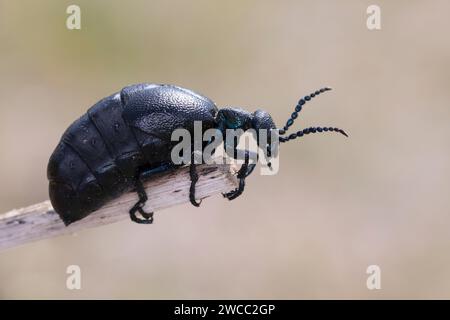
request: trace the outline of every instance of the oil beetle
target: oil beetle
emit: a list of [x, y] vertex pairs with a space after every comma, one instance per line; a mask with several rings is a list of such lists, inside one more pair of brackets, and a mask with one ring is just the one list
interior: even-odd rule
[[[176, 166], [171, 160], [171, 150], [176, 142], [171, 141], [171, 133], [178, 128], [183, 128], [192, 132], [194, 121], [201, 121], [203, 130], [215, 127], [225, 135], [226, 129], [277, 129], [268, 112], [260, 110], [251, 113], [238, 108], [224, 108], [219, 110], [213, 101], [190, 90], [171, 85], [138, 84], [125, 87], [119, 92], [101, 100], [93, 106], [64, 132], [59, 143], [50, 158], [47, 170], [50, 200], [54, 208], [66, 225], [82, 219], [112, 199], [128, 191], [136, 191], [140, 200], [129, 210], [131, 221], [147, 224], [153, 222], [153, 213], [142, 210], [148, 198], [141, 182], [150, 178], [155, 174], [169, 170]], [[279, 130], [279, 142], [284, 143], [310, 133], [333, 131], [346, 135], [344, 131], [338, 128], [314, 127], [304, 129], [286, 136], [287, 130], [294, 122], [305, 103], [331, 88], [323, 88], [301, 99], [284, 127]], [[246, 154], [245, 161], [238, 172], [239, 184], [238, 188], [223, 195], [232, 201], [243, 192], [246, 178], [252, 171], [255, 165], [248, 162], [248, 150]], [[190, 201], [195, 207], [201, 204], [195, 200], [195, 185], [198, 179], [195, 164], [191, 161], [190, 168], [191, 185], [190, 192]], [[230, 155], [235, 157], [237, 149], [234, 145], [234, 153]]]

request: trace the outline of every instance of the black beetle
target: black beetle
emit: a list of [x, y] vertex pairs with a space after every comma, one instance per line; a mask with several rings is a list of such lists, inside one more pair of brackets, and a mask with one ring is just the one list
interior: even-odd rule
[[[126, 87], [121, 91], [101, 100], [93, 106], [64, 132], [58, 145], [50, 158], [47, 171], [49, 182], [49, 195], [54, 208], [66, 225], [81, 219], [98, 209], [112, 199], [128, 191], [136, 190], [140, 199], [129, 211], [131, 219], [138, 223], [153, 223], [153, 213], [144, 212], [143, 207], [148, 198], [141, 182], [153, 175], [170, 169], [176, 166], [171, 160], [171, 150], [175, 143], [170, 137], [174, 129], [183, 128], [192, 132], [194, 121], [201, 121], [203, 130], [216, 127], [225, 135], [226, 129], [277, 129], [268, 112], [260, 110], [251, 113], [238, 108], [225, 108], [218, 110], [214, 102], [209, 99], [190, 90], [171, 85], [139, 84]], [[301, 130], [288, 136], [284, 136], [297, 117], [304, 103], [319, 94], [330, 89], [323, 88], [301, 99], [283, 129], [279, 129], [279, 142], [285, 142], [313, 132], [335, 131], [346, 135], [343, 130], [336, 128], [319, 128], [313, 127]], [[248, 150], [246, 154], [245, 161], [238, 173], [240, 183], [238, 188], [224, 195], [230, 201], [243, 193], [246, 178], [252, 171], [255, 164], [248, 164]], [[195, 197], [195, 185], [198, 179], [194, 163], [190, 163], [191, 184], [190, 193], [190, 200], [193, 205], [200, 206]], [[231, 156], [235, 157], [237, 151], [235, 146]], [[137, 218], [136, 212], [140, 213], [143, 218]]]

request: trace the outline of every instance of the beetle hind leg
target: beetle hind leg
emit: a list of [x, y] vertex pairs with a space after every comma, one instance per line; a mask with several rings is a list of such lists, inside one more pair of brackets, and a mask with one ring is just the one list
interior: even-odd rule
[[[143, 208], [148, 199], [146, 192], [143, 186], [142, 181], [148, 180], [154, 175], [169, 171], [175, 167], [173, 164], [168, 162], [169, 163], [161, 163], [159, 166], [146, 168], [141, 169], [135, 179], [135, 189], [138, 194], [139, 198], [138, 202], [130, 209], [130, 219], [134, 222], [141, 224], [149, 224], [153, 223], [153, 212], [145, 212]], [[144, 219], [139, 218], [136, 214], [138, 212]]]
[[[145, 190], [140, 179], [138, 177], [135, 184], [137, 194], [138, 192], [139, 200], [135, 204], [130, 210], [129, 212], [130, 216], [130, 219], [134, 222], [141, 224], [152, 224], [153, 222], [153, 212], [146, 212], [143, 208], [148, 198]], [[140, 214], [144, 219], [137, 217], [136, 212], [139, 212]]]

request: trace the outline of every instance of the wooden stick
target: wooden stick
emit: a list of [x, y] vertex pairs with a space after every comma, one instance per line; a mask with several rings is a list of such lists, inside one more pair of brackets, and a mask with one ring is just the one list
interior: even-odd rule
[[[89, 216], [66, 227], [52, 207], [49, 200], [27, 207], [13, 210], [0, 215], [0, 250], [17, 246], [24, 243], [70, 233], [93, 227], [116, 222], [125, 219], [129, 219], [129, 209], [138, 200], [137, 193], [127, 193], [114, 200]], [[143, 184], [149, 197], [145, 211], [156, 211], [183, 203], [189, 202], [189, 192], [190, 184], [189, 167], [183, 167], [159, 176]], [[225, 164], [216, 164], [210, 165], [202, 164], [197, 166], [197, 171], [199, 175], [199, 180], [196, 185], [196, 199], [202, 199], [220, 193], [227, 192], [237, 187], [237, 180], [235, 176], [235, 167]]]

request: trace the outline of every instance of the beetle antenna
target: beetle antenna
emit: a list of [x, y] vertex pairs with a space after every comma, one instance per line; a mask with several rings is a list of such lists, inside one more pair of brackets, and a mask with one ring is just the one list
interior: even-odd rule
[[299, 131], [295, 133], [293, 133], [287, 137], [281, 137], [280, 135], [279, 139], [280, 143], [282, 143], [287, 142], [311, 133], [333, 132], [337, 132], [342, 134], [347, 137], [349, 137], [348, 136], [344, 130], [338, 128], [328, 127], [311, 127]]
[[296, 104], [295, 110], [287, 121], [286, 124], [283, 128], [284, 129], [279, 129], [279, 133], [280, 135], [284, 135], [292, 124], [293, 124], [295, 120], [298, 116], [298, 114], [302, 109], [303, 105], [308, 101], [320, 94], [324, 92], [332, 90], [330, 87], [324, 87], [304, 97], [299, 100], [297, 106]]

